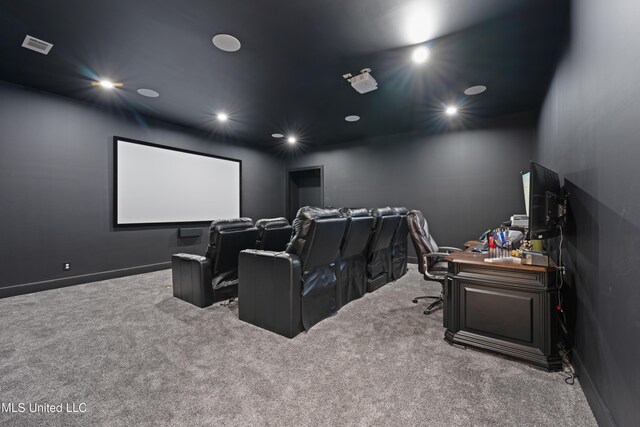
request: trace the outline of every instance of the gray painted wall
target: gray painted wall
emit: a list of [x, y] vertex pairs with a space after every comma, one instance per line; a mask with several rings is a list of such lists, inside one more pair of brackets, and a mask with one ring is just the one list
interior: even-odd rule
[[302, 154], [289, 159], [288, 168], [324, 165], [324, 185], [325, 205], [355, 207], [405, 206], [410, 209], [419, 209], [424, 213], [434, 237], [440, 245], [462, 245], [465, 241], [477, 238], [485, 229], [497, 226], [503, 221], [508, 220], [511, 214], [525, 212], [522, 184], [520, 172], [528, 169], [535, 137], [535, 118], [529, 114], [506, 117], [486, 123], [481, 127], [438, 134], [406, 134], [374, 138]]
[[[134, 273], [158, 267], [158, 263], [168, 263], [171, 253], [182, 252], [203, 254], [206, 246], [206, 235], [199, 239], [177, 239], [177, 227], [154, 227], [114, 229], [112, 217], [113, 178], [112, 139], [115, 135], [229, 157], [242, 160], [242, 197], [243, 215], [254, 218], [281, 216], [284, 212], [284, 179], [282, 158], [238, 144], [223, 143], [206, 136], [156, 121], [137, 121], [130, 117], [58, 96], [46, 94], [7, 84], [0, 84], [0, 127], [2, 134], [0, 145], [0, 223], [2, 228], [0, 250], [0, 296], [89, 281], [122, 273]], [[72, 262], [72, 269], [68, 272], [62, 272], [63, 262]], [[199, 185], [206, 196], [206, 183], [188, 183], [184, 185]], [[108, 274], [94, 274], [116, 270]]]
[[556, 74], [541, 114], [536, 159], [564, 176], [569, 197], [569, 220], [565, 250], [568, 273], [568, 290], [574, 294], [575, 307], [570, 307], [575, 317], [576, 329], [574, 361], [583, 388], [598, 420], [602, 425], [615, 424], [622, 426], [638, 425], [640, 417], [640, 287], [637, 282], [640, 274], [640, 81], [637, 76], [640, 65], [640, 28], [637, 24], [640, 13], [640, 3], [625, 0], [605, 1], [574, 1], [572, 15], [572, 37], [569, 48]]

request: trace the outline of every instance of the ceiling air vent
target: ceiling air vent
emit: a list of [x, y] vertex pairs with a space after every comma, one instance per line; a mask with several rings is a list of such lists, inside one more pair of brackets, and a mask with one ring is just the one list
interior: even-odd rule
[[31, 36], [27, 35], [22, 43], [22, 47], [47, 55], [53, 46], [53, 44], [44, 41]]

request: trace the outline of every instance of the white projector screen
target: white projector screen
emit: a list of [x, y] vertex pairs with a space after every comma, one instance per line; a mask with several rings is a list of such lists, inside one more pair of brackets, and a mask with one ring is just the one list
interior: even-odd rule
[[167, 224], [209, 222], [215, 219], [238, 218], [241, 213], [241, 161], [233, 159], [229, 159], [137, 141], [114, 137], [115, 191], [115, 225]]

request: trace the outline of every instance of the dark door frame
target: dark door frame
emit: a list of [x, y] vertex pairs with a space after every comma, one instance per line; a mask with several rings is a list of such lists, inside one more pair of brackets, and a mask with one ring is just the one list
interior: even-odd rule
[[[288, 169], [286, 177], [286, 215], [288, 216], [290, 211], [291, 205], [290, 188], [291, 172], [298, 172], [312, 170], [320, 170], [320, 195], [322, 207], [324, 207], [324, 165], [316, 165], [314, 166], [309, 166], [305, 167]], [[289, 220], [293, 221], [294, 217]]]

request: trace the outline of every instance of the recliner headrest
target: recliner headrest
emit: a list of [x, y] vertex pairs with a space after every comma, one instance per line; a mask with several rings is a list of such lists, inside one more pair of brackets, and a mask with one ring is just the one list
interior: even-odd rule
[[251, 218], [242, 217], [244, 218], [221, 219], [215, 220], [211, 222], [209, 233], [209, 243], [214, 244], [217, 238], [218, 234], [222, 231], [237, 231], [242, 230], [253, 227], [253, 222]]
[[402, 215], [407, 215], [408, 211], [409, 210], [405, 207], [393, 207], [392, 209], [397, 213], [395, 214]]
[[380, 218], [390, 216], [400, 216], [390, 207], [385, 207], [383, 208], [374, 208], [370, 210], [371, 214], [374, 218], [374, 222], [373, 227], [376, 228], [380, 222]]
[[322, 218], [336, 218], [341, 217], [340, 213], [337, 209], [333, 208], [325, 208], [310, 206], [306, 206], [300, 208], [297, 213], [295, 220], [321, 219]]
[[384, 216], [397, 215], [395, 211], [390, 207], [384, 207], [382, 208], [375, 208], [371, 209], [370, 213], [371, 215], [372, 216], [376, 218]]
[[343, 217], [363, 217], [370, 216], [370, 215], [369, 211], [365, 208], [340, 208], [340, 210], [339, 210]]
[[293, 236], [287, 247], [286, 251], [290, 253], [301, 254], [309, 232], [313, 220], [336, 218], [343, 218], [337, 209], [330, 209], [308, 206], [306, 206], [299, 209], [292, 225], [293, 229]]
[[256, 227], [258, 231], [256, 243], [256, 249], [274, 251], [283, 251], [291, 239], [292, 229], [285, 217], [279, 217], [277, 218], [271, 218], [261, 219], [256, 222]]
[[347, 217], [348, 225], [340, 247], [342, 254], [342, 258], [345, 259], [358, 255], [362, 255], [366, 249], [369, 240], [372, 233], [374, 218], [370, 215], [366, 209], [357, 209], [356, 215]]
[[277, 228], [289, 226], [289, 223], [287, 219], [283, 217], [279, 217], [277, 218], [267, 218], [258, 220], [255, 225], [256, 228], [261, 229]]
[[400, 218], [398, 225], [396, 229], [393, 241], [395, 245], [406, 245], [407, 240], [408, 228], [408, 212], [407, 208], [403, 207], [394, 207], [392, 208]]
[[217, 250], [216, 246], [219, 235], [223, 232], [228, 232], [241, 231], [253, 228], [253, 222], [251, 218], [242, 217], [242, 218], [220, 219], [212, 221], [209, 231], [209, 241], [205, 255], [208, 259], [213, 259]]

